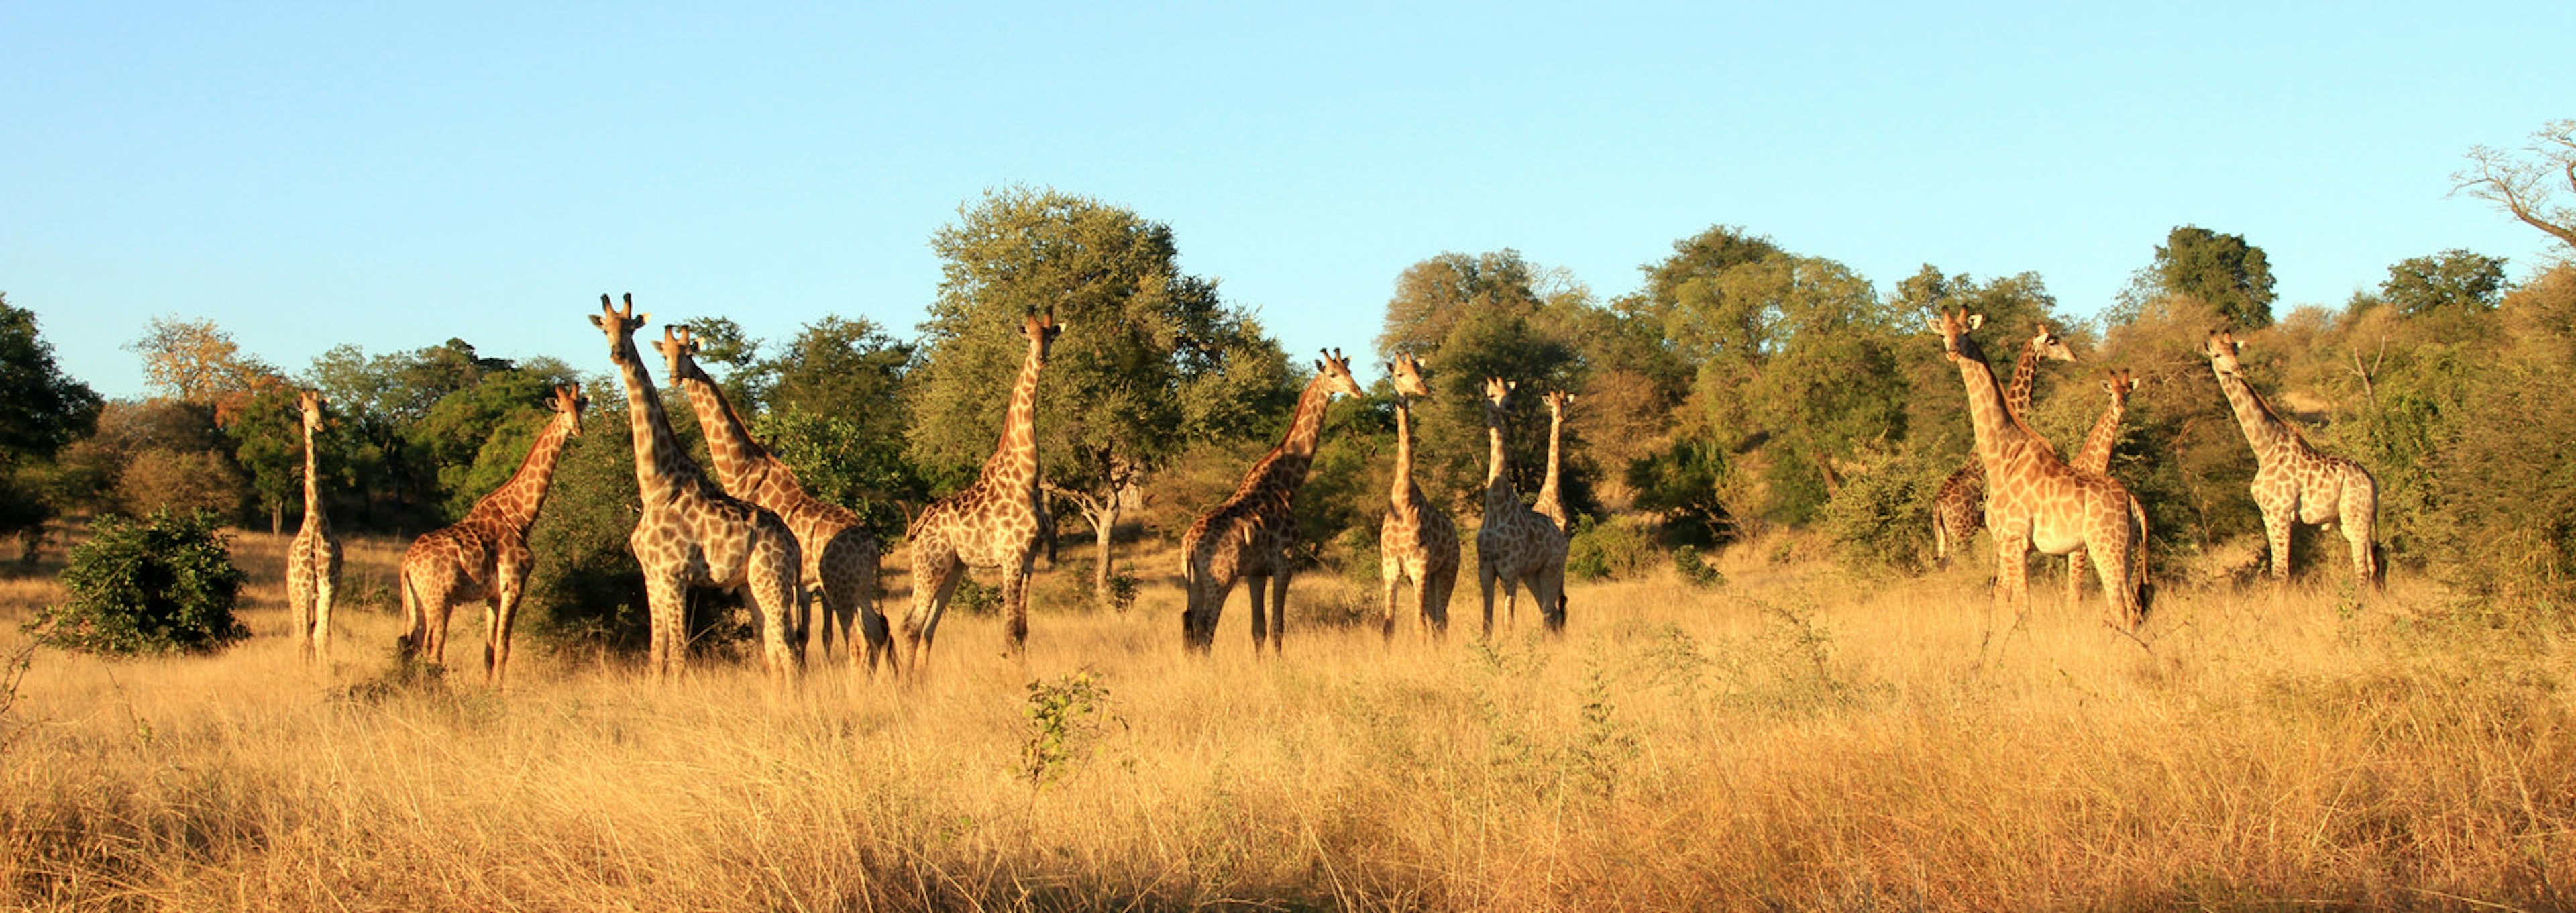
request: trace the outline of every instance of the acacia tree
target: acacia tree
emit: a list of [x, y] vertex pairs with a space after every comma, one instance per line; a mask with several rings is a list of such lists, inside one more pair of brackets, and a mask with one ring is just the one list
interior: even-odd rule
[[943, 260], [943, 280], [923, 329], [925, 361], [916, 372], [915, 420], [910, 430], [912, 452], [928, 473], [953, 489], [992, 453], [1027, 345], [1019, 331], [1024, 315], [1051, 307], [1066, 328], [1052, 347], [1036, 402], [1035, 419], [1046, 492], [1082, 512], [1096, 538], [1095, 595], [1111, 604], [1111, 533], [1139, 480], [1191, 439], [1221, 434], [1245, 406], [1225, 400], [1276, 367], [1239, 364], [1245, 354], [1275, 351], [1245, 314], [1222, 304], [1214, 281], [1182, 274], [1172, 229], [1121, 207], [1049, 189], [998, 189], [961, 209], [959, 221], [934, 233], [933, 248]]
[[2505, 286], [2504, 259], [2486, 256], [2463, 249], [2451, 249], [2434, 255], [2410, 258], [2388, 267], [2389, 277], [2381, 284], [2381, 296], [2403, 315], [2416, 316], [2445, 311], [2487, 311], [2497, 307]]
[[143, 335], [124, 347], [141, 357], [148, 385], [177, 401], [212, 406], [218, 424], [226, 424], [261, 391], [283, 385], [284, 380], [278, 369], [243, 351], [230, 334], [210, 319], [186, 320], [173, 317], [151, 318]]
[[2576, 203], [2562, 203], [2556, 198], [2561, 186], [2576, 195], [2576, 118], [2552, 121], [2534, 133], [2522, 157], [2480, 145], [2468, 152], [2472, 167], [2453, 174], [2454, 193], [2463, 191], [2495, 204], [2519, 220], [2576, 249]]

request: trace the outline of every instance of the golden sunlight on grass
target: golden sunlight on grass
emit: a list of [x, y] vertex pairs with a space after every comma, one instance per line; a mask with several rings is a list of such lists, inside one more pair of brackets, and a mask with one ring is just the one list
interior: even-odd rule
[[[1427, 642], [1409, 617], [1391, 642], [1364, 628], [1292, 627], [1283, 658], [1253, 658], [1240, 594], [1208, 658], [1180, 654], [1177, 594], [1156, 582], [1129, 614], [1040, 613], [1024, 661], [1003, 659], [993, 618], [951, 618], [928, 681], [902, 688], [818, 663], [797, 700], [771, 708], [752, 667], [702, 660], [681, 684], [654, 688], [628, 668], [527, 651], [509, 692], [390, 676], [391, 604], [343, 613], [333, 670], [307, 670], [282, 638], [274, 536], [239, 534], [254, 639], [217, 656], [121, 663], [40, 650], [8, 715], [0, 875], [24, 906], [304, 909], [1157, 908], [1243, 903], [1380, 908], [2126, 907], [2183, 905], [2568, 906], [2576, 859], [2576, 728], [2565, 686], [2576, 650], [2516, 625], [2462, 622], [2431, 586], [2400, 576], [2384, 599], [2353, 605], [2329, 582], [2276, 598], [2269, 590], [2165, 593], [2146, 649], [2101, 626], [2099, 599], [2069, 611], [2043, 582], [2033, 618], [1990, 639], [1980, 571], [1866, 583], [1763, 542], [1722, 556], [1726, 586], [1695, 591], [1672, 577], [1574, 588], [1569, 636], [1538, 636], [1532, 611], [1490, 647], [1476, 645], [1473, 584], [1463, 588], [1446, 642]], [[349, 578], [390, 581], [398, 543], [354, 541]], [[1373, 607], [1376, 593], [1314, 572], [1295, 598]], [[0, 585], [0, 617], [19, 618], [60, 591], [22, 579]], [[459, 638], [479, 637], [479, 613], [461, 613]]]

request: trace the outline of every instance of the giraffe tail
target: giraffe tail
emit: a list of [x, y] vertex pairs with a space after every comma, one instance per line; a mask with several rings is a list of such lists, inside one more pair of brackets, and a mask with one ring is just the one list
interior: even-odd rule
[[400, 567], [397, 573], [397, 588], [404, 612], [405, 624], [405, 633], [399, 636], [398, 645], [403, 656], [407, 658], [416, 658], [422, 645], [424, 634], [424, 620], [408, 567]]
[[2142, 624], [2151, 608], [2155, 588], [2150, 575], [2149, 545], [2150, 539], [2148, 522], [2142, 506], [2132, 494], [2128, 499], [2129, 510], [2136, 530], [2134, 545], [2130, 552], [2132, 584], [2135, 588], [2137, 603], [2137, 615], [2132, 624]]

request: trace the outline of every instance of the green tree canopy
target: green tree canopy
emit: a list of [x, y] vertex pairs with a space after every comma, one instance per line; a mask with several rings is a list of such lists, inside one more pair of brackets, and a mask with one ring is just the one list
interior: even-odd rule
[[0, 293], [0, 463], [15, 459], [49, 459], [64, 446], [92, 430], [104, 401], [88, 386], [62, 372], [55, 359], [53, 346], [41, 337], [34, 312], [8, 304], [5, 293]]
[[2202, 301], [2239, 329], [2260, 329], [2273, 323], [2274, 283], [2264, 251], [2239, 235], [2222, 234], [2187, 224], [2172, 229], [2165, 244], [2155, 247], [2155, 258], [2148, 274], [2154, 291], [2169, 296], [2186, 296]]
[[2504, 261], [2459, 248], [2428, 256], [2410, 258], [2389, 267], [2389, 275], [2380, 287], [2382, 297], [2404, 314], [2414, 316], [2448, 310], [2486, 311], [2496, 307], [2505, 289]]
[[941, 289], [925, 324], [925, 361], [918, 370], [911, 452], [934, 478], [961, 484], [993, 451], [1028, 341], [1019, 332], [1025, 315], [1051, 307], [1066, 329], [1053, 345], [1035, 409], [1043, 480], [1051, 493], [1078, 506], [1097, 532], [1100, 552], [1096, 588], [1107, 596], [1109, 535], [1124, 500], [1145, 472], [1166, 461], [1190, 440], [1223, 434], [1229, 429], [1194, 425], [1193, 420], [1223, 413], [1187, 405], [1210, 403], [1204, 387], [1241, 388], [1237, 371], [1276, 372], [1275, 367], [1239, 365], [1228, 357], [1258, 349], [1258, 328], [1243, 313], [1222, 303], [1215, 282], [1180, 273], [1173, 231], [1122, 207], [1049, 189], [998, 189], [961, 208], [959, 221], [936, 232], [932, 245], [943, 261]]

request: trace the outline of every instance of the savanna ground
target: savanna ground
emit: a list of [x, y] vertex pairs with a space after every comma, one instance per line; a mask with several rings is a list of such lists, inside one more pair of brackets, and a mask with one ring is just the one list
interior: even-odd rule
[[[393, 674], [392, 541], [352, 540], [336, 663], [309, 671], [285, 641], [278, 536], [236, 534], [253, 639], [215, 656], [119, 662], [37, 650], [0, 722], [0, 876], [17, 906], [89, 909], [784, 909], [1310, 907], [1437, 909], [2368, 907], [2561, 908], [2576, 903], [2576, 719], [2565, 687], [2576, 652], [2548, 626], [2462, 609], [2435, 586], [2400, 572], [2384, 598], [2362, 604], [2333, 571], [2280, 596], [2265, 586], [2164, 592], [2146, 649], [2102, 626], [2099, 598], [2069, 611], [2043, 576], [2032, 622], [1980, 651], [1988, 598], [1979, 566], [1908, 580], [1855, 580], [1782, 538], [1730, 549], [1716, 563], [1729, 581], [1704, 591], [1664, 577], [1573, 588], [1570, 634], [1537, 636], [1531, 612], [1490, 648], [1476, 645], [1474, 585], [1466, 580], [1446, 642], [1314, 621], [1372, 606], [1376, 594], [1319, 572], [1301, 579], [1285, 656], [1252, 656], [1239, 593], [1209, 658], [1179, 652], [1178, 591], [1154, 580], [1128, 613], [1039, 612], [1024, 662], [1002, 658], [994, 618], [951, 617], [928, 682], [901, 688], [818, 662], [797, 699], [773, 705], [753, 667], [702, 657], [682, 683], [657, 688], [621, 661], [522, 644], [507, 694], [474, 685], [480, 617], [459, 618], [448, 682]], [[0, 622], [60, 598], [50, 567], [0, 584]], [[26, 637], [0, 625], [0, 652], [19, 654]]]

